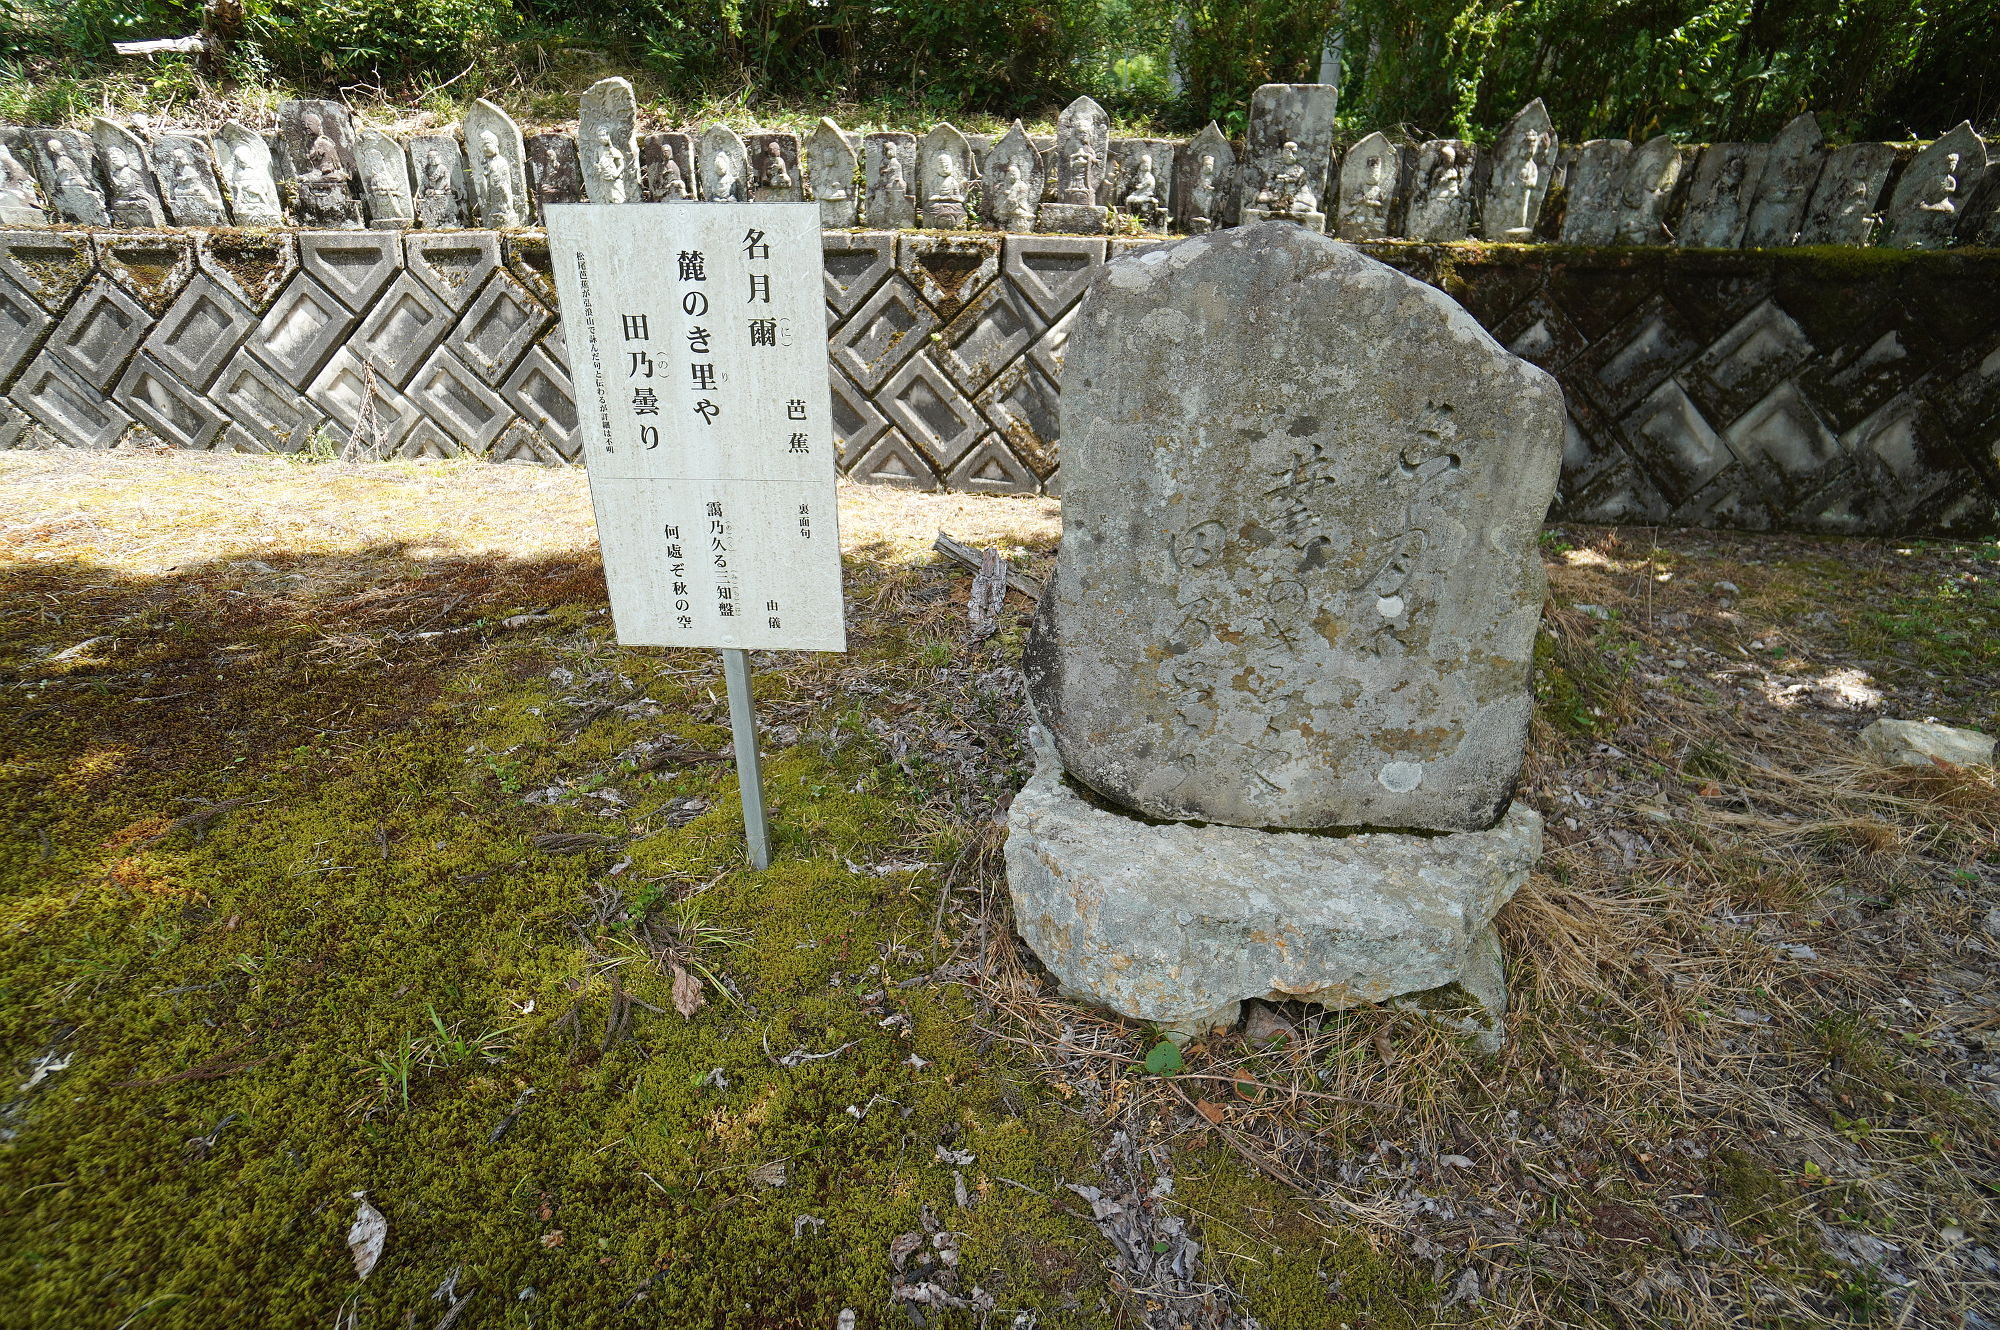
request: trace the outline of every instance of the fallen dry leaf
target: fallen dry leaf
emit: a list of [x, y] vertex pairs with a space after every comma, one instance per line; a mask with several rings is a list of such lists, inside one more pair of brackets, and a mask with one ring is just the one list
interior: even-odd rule
[[347, 1240], [358, 1278], [365, 1280], [378, 1263], [385, 1245], [388, 1228], [386, 1217], [366, 1199], [366, 1191], [358, 1191], [351, 1194], [359, 1202], [355, 1220], [348, 1233]]
[[1195, 1109], [1213, 1125], [1221, 1125], [1226, 1118], [1227, 1110], [1225, 1106], [1210, 1100], [1202, 1099], [1195, 1102]]
[[689, 1018], [705, 1004], [702, 982], [679, 964], [669, 961], [672, 978], [671, 996], [676, 1010], [685, 1018]]
[[540, 1240], [544, 1248], [553, 1249], [562, 1246], [565, 1240], [565, 1233], [559, 1229], [543, 1235]]

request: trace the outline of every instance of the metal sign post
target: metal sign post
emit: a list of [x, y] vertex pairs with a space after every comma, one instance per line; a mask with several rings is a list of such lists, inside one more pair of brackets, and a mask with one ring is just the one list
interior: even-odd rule
[[844, 651], [846, 646], [836, 514], [835, 457], [825, 344], [820, 220], [817, 204], [553, 205], [547, 209], [549, 243], [571, 363], [578, 419], [614, 619], [621, 644], [719, 648], [722, 652], [750, 863], [761, 870], [771, 862], [747, 652], [774, 649]]
[[768, 868], [770, 861], [768, 828], [761, 778], [761, 763], [757, 747], [757, 730], [747, 653], [739, 649], [722, 649], [736, 765], [738, 772], [745, 831], [751, 863], [756, 870]]

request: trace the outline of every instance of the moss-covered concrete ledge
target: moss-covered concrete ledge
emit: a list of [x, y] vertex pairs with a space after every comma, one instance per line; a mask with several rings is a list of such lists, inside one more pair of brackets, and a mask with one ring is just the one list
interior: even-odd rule
[[[1555, 374], [1566, 390], [1570, 428], [1556, 518], [1843, 534], [1970, 536], [2000, 530], [2000, 251], [1814, 247], [1754, 251], [1380, 242], [1365, 251], [1454, 295], [1505, 345]], [[0, 448], [160, 441], [183, 448], [294, 452], [348, 447], [369, 392], [378, 428], [360, 444], [375, 454], [573, 461], [575, 415], [544, 237], [539, 232], [57, 231], [0, 233]], [[1059, 492], [1058, 391], [1068, 315], [1100, 263], [1167, 238], [857, 230], [824, 233], [831, 375], [842, 469], [854, 479], [926, 490]]]

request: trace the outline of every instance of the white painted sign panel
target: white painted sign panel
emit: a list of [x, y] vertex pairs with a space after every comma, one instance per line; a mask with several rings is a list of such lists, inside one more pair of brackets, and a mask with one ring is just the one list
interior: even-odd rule
[[828, 379], [819, 208], [812, 203], [551, 205], [547, 227], [599, 537], [619, 641], [628, 645], [844, 651], [846, 647], [836, 515], [836, 473]]

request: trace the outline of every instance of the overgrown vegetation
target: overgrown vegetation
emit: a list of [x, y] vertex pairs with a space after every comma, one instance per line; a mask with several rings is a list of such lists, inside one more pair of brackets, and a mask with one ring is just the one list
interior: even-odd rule
[[[1979, 770], [1878, 770], [1854, 760], [1852, 732], [1877, 712], [1997, 722], [1993, 642], [1936, 658], [1868, 633], [1872, 606], [1957, 620], [1995, 549], [1567, 528], [1544, 541], [1553, 581], [1537, 723], [1521, 793], [1548, 821], [1543, 868], [1501, 918], [1514, 992], [1504, 1052], [1479, 1056], [1449, 1001], [1331, 1013], [1284, 1005], [1162, 1055], [1157, 1034], [1066, 1002], [1013, 938], [995, 819], [1021, 778], [1018, 597], [990, 640], [968, 632], [965, 571], [925, 554], [934, 529], [1017, 548], [1043, 573], [1057, 525], [1042, 501], [850, 491], [844, 502], [853, 652], [757, 660], [779, 857], [768, 873], [746, 871], [713, 656], [619, 647], [611, 640], [580, 474], [474, 464], [341, 463], [124, 453], [0, 457], [0, 1132], [0, 1321], [67, 1327], [829, 1325], [978, 1324], [1223, 1326], [1248, 1313], [1269, 1330], [1433, 1326], [1953, 1326], [2000, 1295], [2000, 1234], [1990, 1216], [2000, 1105], [2000, 786]], [[360, 1281], [346, 1247], [361, 1191], [389, 1220], [382, 1262]], [[1070, 1184], [1097, 1189], [1116, 1211], [1098, 1218]]]
[[[1563, 134], [1575, 138], [1671, 133], [1693, 141], [1763, 136], [1807, 108], [1836, 136], [1932, 137], [1964, 118], [1988, 125], [2000, 106], [2000, 11], [1984, 0], [1342, 0], [1193, 0], [1033, 0], [1009, 5], [966, 0], [425, 0], [0, 0], [0, 50], [13, 90], [0, 112], [50, 122], [121, 104], [153, 114], [210, 87], [248, 89], [255, 101], [296, 91], [446, 107], [484, 91], [530, 109], [610, 70], [634, 76], [666, 119], [732, 107], [811, 118], [824, 110], [905, 127], [947, 117], [1046, 118], [1076, 94], [1091, 93], [1131, 127], [1187, 132], [1212, 118], [1240, 132], [1252, 89], [1266, 81], [1315, 81], [1330, 43], [1340, 71], [1345, 125], [1489, 138], [1528, 98], [1543, 96]], [[159, 58], [138, 69], [109, 60], [110, 42], [203, 32], [227, 42], [226, 56]]]

